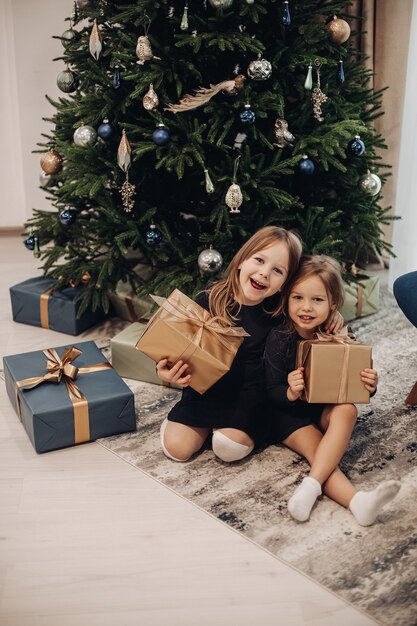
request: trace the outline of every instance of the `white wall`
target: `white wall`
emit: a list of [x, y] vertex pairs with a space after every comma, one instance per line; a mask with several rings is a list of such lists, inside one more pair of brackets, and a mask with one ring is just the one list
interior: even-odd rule
[[25, 220], [32, 215], [32, 208], [49, 209], [43, 190], [39, 189], [40, 155], [31, 153], [41, 139], [41, 133], [50, 131], [50, 125], [42, 121], [42, 117], [49, 116], [54, 111], [45, 98], [45, 93], [54, 98], [62, 94], [56, 85], [57, 74], [65, 67], [62, 62], [52, 62], [53, 58], [60, 55], [63, 49], [60, 41], [52, 39], [52, 35], [61, 35], [70, 25], [63, 20], [71, 15], [73, 5], [72, 0], [0, 0], [0, 76], [1, 86], [0, 111], [2, 146], [0, 153], [0, 228], [21, 227]]
[[407, 71], [406, 89], [403, 116], [396, 201], [396, 214], [402, 218], [394, 224], [392, 241], [396, 257], [390, 261], [389, 280], [390, 287], [399, 275], [417, 270], [417, 116], [416, 112], [417, 94], [417, 3], [414, 1], [410, 37], [410, 44]]

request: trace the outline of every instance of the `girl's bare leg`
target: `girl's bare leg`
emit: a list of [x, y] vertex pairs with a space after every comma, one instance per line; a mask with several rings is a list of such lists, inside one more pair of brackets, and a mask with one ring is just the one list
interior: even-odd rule
[[209, 428], [200, 428], [188, 426], [180, 423], [168, 421], [166, 418], [161, 426], [161, 443], [164, 453], [171, 459], [182, 462], [189, 460], [191, 456], [201, 449], [210, 432]]

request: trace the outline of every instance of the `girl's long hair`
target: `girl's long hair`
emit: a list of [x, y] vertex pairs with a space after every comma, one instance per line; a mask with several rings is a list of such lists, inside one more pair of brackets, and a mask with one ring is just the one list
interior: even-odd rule
[[[241, 290], [239, 282], [239, 268], [243, 262], [257, 252], [278, 242], [282, 242], [287, 245], [289, 253], [289, 263], [287, 281], [291, 278], [298, 267], [302, 252], [302, 242], [296, 233], [277, 226], [266, 226], [257, 231], [237, 252], [228, 266], [222, 279], [218, 280], [209, 290], [209, 305], [210, 313], [214, 316], [218, 316], [232, 322], [236, 319], [240, 309], [238, 302], [241, 295]], [[280, 314], [279, 308], [275, 307], [273, 311], [266, 311], [273, 316]]]
[[325, 255], [304, 255], [301, 259], [297, 272], [293, 275], [292, 279], [286, 282], [282, 292], [280, 308], [286, 318], [289, 328], [293, 329], [292, 322], [288, 315], [289, 298], [291, 293], [300, 282], [312, 276], [318, 276], [322, 281], [325, 287], [328, 298], [331, 305], [335, 310], [340, 310], [344, 302], [345, 293], [342, 276], [341, 266], [339, 262], [333, 258]]

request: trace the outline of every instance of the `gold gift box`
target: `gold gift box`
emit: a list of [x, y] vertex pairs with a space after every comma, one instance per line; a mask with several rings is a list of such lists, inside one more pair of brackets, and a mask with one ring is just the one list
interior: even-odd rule
[[172, 365], [181, 360], [189, 365], [188, 372], [192, 377], [190, 386], [199, 393], [203, 393], [222, 377], [229, 369], [242, 342], [244, 337], [249, 335], [244, 329], [230, 325], [223, 325], [216, 319], [211, 317], [208, 311], [176, 289], [165, 299], [155, 296], [151, 296], [160, 306], [148, 323], [141, 337], [137, 343], [136, 348], [157, 362], [165, 357]]
[[365, 368], [372, 368], [372, 347], [352, 341], [348, 343], [332, 340], [324, 341], [318, 340], [303, 340], [298, 342], [297, 355], [297, 367], [304, 367], [305, 388], [302, 398], [310, 403], [340, 404], [345, 403], [354, 403], [367, 404], [370, 400], [369, 392], [365, 388], [360, 377], [360, 372]]

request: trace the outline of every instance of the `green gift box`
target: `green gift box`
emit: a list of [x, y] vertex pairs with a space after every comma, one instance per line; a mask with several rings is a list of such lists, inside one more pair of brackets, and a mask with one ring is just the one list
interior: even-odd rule
[[379, 300], [380, 280], [378, 275], [373, 275], [366, 272], [362, 271], [356, 275], [355, 280], [349, 284], [345, 283], [345, 301], [341, 311], [342, 316], [346, 322], [376, 313], [379, 309]]
[[[149, 320], [154, 303], [150, 297], [138, 297], [129, 282], [118, 281], [115, 292], [110, 293], [109, 297], [116, 316], [122, 319], [133, 322], [137, 322], [141, 320]], [[154, 269], [143, 264], [137, 264], [134, 269], [141, 282], [147, 283], [156, 271]]]
[[156, 373], [155, 361], [135, 348], [146, 327], [146, 324], [135, 322], [111, 339], [111, 344], [112, 365], [119, 375], [125, 378], [156, 384], [163, 385], [163, 383]]

